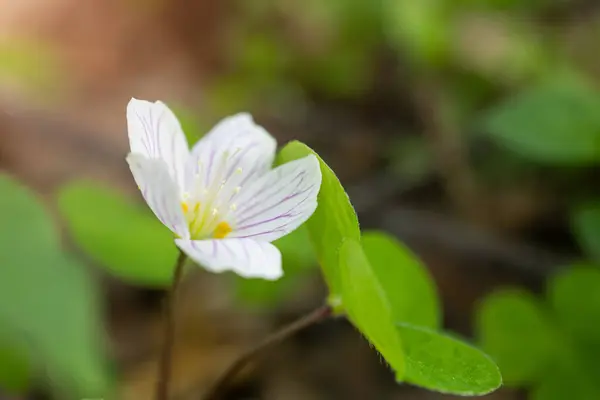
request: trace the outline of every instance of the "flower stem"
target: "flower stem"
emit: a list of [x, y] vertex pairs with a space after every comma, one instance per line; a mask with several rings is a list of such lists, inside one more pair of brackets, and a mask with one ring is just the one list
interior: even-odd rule
[[320, 322], [332, 316], [332, 309], [329, 305], [325, 305], [318, 308], [267, 337], [263, 341], [240, 356], [218, 379], [204, 396], [202, 400], [218, 400], [233, 378], [244, 369], [244, 367], [268, 349], [305, 328]]
[[168, 400], [170, 391], [171, 371], [171, 365], [175, 331], [175, 315], [174, 310], [177, 296], [177, 292], [183, 275], [184, 265], [187, 257], [181, 250], [176, 262], [171, 287], [167, 295], [165, 305], [165, 313], [164, 332], [163, 345], [159, 365], [156, 393], [156, 400]]

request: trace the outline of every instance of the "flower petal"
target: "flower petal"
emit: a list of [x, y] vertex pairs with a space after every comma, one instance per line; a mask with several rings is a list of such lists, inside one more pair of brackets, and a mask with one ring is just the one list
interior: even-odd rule
[[317, 197], [321, 183], [321, 174], [319, 162], [313, 154], [304, 158], [287, 163], [273, 170], [242, 192], [236, 201], [233, 231], [228, 237], [249, 238], [261, 241], [273, 241], [293, 231], [310, 217], [317, 207]]
[[196, 241], [180, 239], [176, 239], [177, 246], [193, 260], [209, 271], [218, 273], [230, 270], [245, 278], [260, 278], [268, 280], [276, 280], [283, 275], [281, 263], [281, 252], [273, 245], [266, 242], [259, 242], [249, 239], [232, 239], [200, 240]]
[[202, 186], [210, 191], [225, 182], [229, 182], [231, 186], [242, 186], [263, 175], [270, 169], [274, 159], [276, 147], [276, 140], [262, 127], [254, 123], [250, 113], [240, 113], [222, 120], [205, 136], [193, 147], [188, 169], [188, 188], [200, 175], [202, 182]]
[[140, 154], [152, 159], [162, 159], [166, 164], [169, 172], [174, 180], [179, 186], [179, 190], [183, 190], [185, 171], [185, 166], [189, 157], [189, 150], [187, 140], [176, 117], [166, 105], [159, 101], [154, 103], [133, 98], [128, 102], [127, 111], [128, 130], [131, 152]]
[[163, 159], [150, 159], [138, 154], [134, 154], [130, 153], [127, 157], [127, 161], [136, 182], [144, 198], [151, 209], [160, 221], [174, 233], [183, 238], [189, 238], [190, 236], [188, 225], [182, 211], [177, 186], [168, 172], [167, 167]]

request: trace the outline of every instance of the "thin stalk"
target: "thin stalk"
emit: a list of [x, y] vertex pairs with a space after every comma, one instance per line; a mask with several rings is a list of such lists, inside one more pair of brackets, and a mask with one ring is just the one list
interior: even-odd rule
[[167, 294], [164, 313], [165, 313], [164, 333], [163, 344], [159, 365], [156, 392], [156, 400], [169, 400], [171, 377], [171, 368], [175, 331], [175, 312], [174, 312], [178, 290], [182, 279], [185, 261], [187, 257], [181, 250], [175, 265], [171, 287]]
[[332, 316], [332, 310], [329, 304], [318, 308], [267, 337], [260, 343], [243, 354], [221, 375], [204, 396], [202, 400], [218, 400], [224, 391], [230, 384], [237, 374], [243, 370], [250, 362], [256, 359], [267, 350], [298, 332], [310, 326], [320, 322]]

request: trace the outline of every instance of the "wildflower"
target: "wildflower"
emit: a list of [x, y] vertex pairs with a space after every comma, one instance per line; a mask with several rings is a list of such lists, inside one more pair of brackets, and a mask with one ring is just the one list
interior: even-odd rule
[[242, 113], [224, 119], [190, 149], [185, 136], [176, 117], [164, 103], [132, 99], [127, 106], [128, 131], [131, 151], [127, 157], [127, 161], [143, 197], [158, 219], [175, 234], [175, 244], [193, 260], [213, 273], [231, 270], [244, 277], [253, 277], [273, 280], [282, 276], [281, 253], [271, 242], [291, 232], [308, 219], [317, 207], [317, 196], [321, 182], [321, 174], [318, 160], [312, 155], [271, 169], [276, 149], [276, 141], [266, 130], [255, 124], [250, 114]]

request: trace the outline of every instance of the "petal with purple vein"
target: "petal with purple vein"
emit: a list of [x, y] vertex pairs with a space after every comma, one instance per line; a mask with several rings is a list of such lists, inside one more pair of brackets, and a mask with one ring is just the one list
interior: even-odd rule
[[273, 241], [293, 231], [310, 217], [317, 207], [317, 197], [321, 183], [321, 174], [318, 160], [312, 154], [304, 158], [287, 163], [271, 171], [242, 192], [236, 201], [235, 214], [233, 218], [233, 232], [227, 237], [248, 238], [263, 241]]
[[186, 138], [176, 117], [166, 105], [159, 101], [153, 103], [132, 98], [127, 107], [127, 118], [128, 130], [131, 152], [143, 155], [151, 159], [163, 159], [172, 178], [179, 185], [179, 190], [183, 190], [185, 171], [185, 166], [189, 157], [189, 150]]

